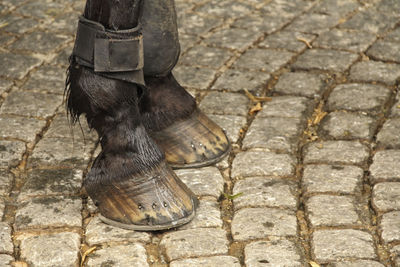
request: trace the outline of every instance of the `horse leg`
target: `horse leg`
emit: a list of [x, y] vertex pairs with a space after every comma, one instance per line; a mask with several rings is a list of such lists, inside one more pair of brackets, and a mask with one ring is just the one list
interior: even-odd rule
[[[138, 21], [140, 6], [136, 0], [87, 0], [84, 16], [80, 21], [75, 48], [70, 62], [67, 92], [67, 105], [74, 122], [84, 113], [89, 125], [97, 131], [100, 137], [102, 150], [95, 160], [92, 167], [84, 181], [84, 187], [99, 209], [101, 218], [104, 222], [124, 228], [138, 230], [160, 230], [178, 226], [188, 222], [194, 217], [197, 199], [191, 191], [183, 184], [166, 163], [164, 155], [148, 135], [143, 125], [138, 104], [143, 85], [143, 74], [139, 63], [137, 68], [134, 61], [127, 62], [119, 60], [118, 49], [127, 49], [132, 52], [137, 46], [140, 53], [140, 48], [136, 42], [140, 43], [140, 32], [136, 37], [136, 28]], [[100, 50], [102, 53], [97, 53], [104, 43], [109, 50]], [[106, 65], [110, 62], [122, 62], [122, 65]], [[115, 71], [123, 65], [126, 70], [121, 72]], [[119, 43], [110, 43], [116, 39]], [[108, 67], [112, 72], [106, 71]], [[96, 42], [93, 46], [90, 42]], [[106, 61], [102, 56], [107, 57]]]
[[227, 154], [229, 150], [229, 142], [222, 129], [213, 122], [205, 115], [197, 109], [195, 100], [174, 78], [171, 72], [179, 58], [180, 48], [178, 36], [176, 15], [175, 11], [174, 0], [145, 0], [143, 8], [143, 15], [142, 19], [144, 44], [144, 72], [147, 91], [140, 105], [144, 125], [158, 145], [165, 151], [167, 162], [174, 167], [198, 167], [215, 163]]

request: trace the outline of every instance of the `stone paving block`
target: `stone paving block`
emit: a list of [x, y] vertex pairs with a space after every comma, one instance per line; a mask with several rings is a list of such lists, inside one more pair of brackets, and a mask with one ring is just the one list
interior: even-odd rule
[[372, 193], [372, 204], [374, 208], [377, 212], [385, 212], [393, 210], [400, 210], [400, 183], [392, 182], [386, 182], [380, 183], [374, 185]]
[[[183, 34], [179, 34], [179, 42], [181, 47], [181, 51], [182, 53], [186, 52], [189, 48], [193, 47], [195, 44], [199, 42], [200, 38], [196, 35], [192, 35], [181, 33]], [[179, 67], [179, 64], [178, 65]]]
[[216, 69], [220, 68], [230, 57], [232, 57], [233, 53], [226, 49], [208, 47], [201, 45], [197, 45], [186, 52], [180, 60], [180, 64], [192, 65], [206, 67]]
[[290, 18], [286, 17], [282, 14], [277, 15], [277, 13], [266, 12], [260, 11], [262, 12], [256, 12], [251, 16], [245, 16], [238, 19], [232, 24], [234, 27], [252, 30], [253, 32], [264, 33], [270, 34], [281, 28], [290, 21]]
[[0, 265], [2, 267], [12, 267], [11, 262], [14, 261], [14, 258], [9, 255], [5, 254], [0, 254], [0, 263], [3, 265]]
[[218, 198], [223, 191], [224, 181], [223, 177], [219, 171], [216, 167], [203, 167], [205, 168], [193, 169], [184, 169], [176, 170], [175, 172], [182, 181], [198, 196], [212, 196]]
[[246, 125], [246, 121], [247, 121], [246, 117], [241, 116], [227, 115], [208, 115], [210, 119], [216, 123], [218, 125], [225, 131], [227, 136], [232, 143], [236, 143], [239, 137], [240, 130]]
[[399, 164], [400, 160], [400, 150], [386, 150], [382, 151], [377, 151], [373, 158], [373, 162], [370, 167], [369, 172], [370, 170], [370, 176], [369, 178], [373, 184], [374, 183], [385, 181], [400, 181], [400, 168]]
[[62, 34], [75, 35], [76, 33], [78, 22], [79, 15], [75, 12], [66, 12], [58, 16], [57, 16], [53, 22], [49, 25], [49, 29], [53, 32], [62, 33]]
[[69, 45], [71, 46], [68, 46], [59, 52], [58, 55], [49, 63], [51, 64], [63, 66], [65, 69], [69, 64], [69, 56], [70, 56], [72, 52], [73, 46]]
[[317, 262], [322, 263], [348, 258], [373, 259], [377, 257], [374, 250], [374, 246], [372, 237], [369, 233], [357, 230], [347, 229], [341, 230], [319, 230], [314, 232], [312, 236], [312, 250]]
[[80, 241], [81, 237], [76, 233], [65, 232], [63, 233], [56, 233], [47, 235], [20, 237], [21, 243], [20, 247], [21, 255], [21, 259], [27, 262], [32, 267], [38, 266], [42, 267], [65, 266], [77, 266], [79, 262], [79, 257], [78, 257], [80, 246]]
[[228, 251], [228, 242], [225, 231], [221, 229], [207, 228], [200, 228], [198, 229], [193, 229], [171, 232], [164, 235], [160, 243], [161, 248], [164, 250], [167, 257], [170, 261], [182, 258], [205, 256], [211, 256], [221, 254], [226, 254]]
[[358, 62], [351, 67], [350, 74], [350, 79], [355, 81], [372, 82], [376, 81], [384, 83], [389, 85], [393, 85], [397, 82], [400, 77], [400, 64], [392, 64], [381, 62], [369, 60], [369, 61]]
[[214, 78], [216, 71], [208, 68], [203, 68], [183, 66], [179, 66], [175, 67], [173, 73], [177, 81], [184, 87], [194, 88], [199, 89], [207, 89], [210, 84]]
[[358, 225], [361, 224], [354, 204], [354, 200], [352, 197], [342, 196], [317, 195], [309, 198], [306, 202], [306, 210], [308, 214], [308, 218], [310, 222], [313, 227], [324, 226]]
[[236, 2], [238, 1], [220, 0], [211, 0], [211, 1], [195, 9], [195, 11], [201, 13], [225, 18], [238, 17], [250, 12], [252, 10], [252, 6], [246, 3]]
[[5, 204], [5, 203], [2, 197], [0, 197], [0, 217], [2, 218], [4, 214]]
[[350, 31], [335, 29], [331, 30], [322, 34], [313, 42], [313, 46], [320, 47], [320, 48], [343, 49], [348, 50], [354, 52], [363, 52], [376, 40], [377, 36], [373, 33], [360, 31]]
[[319, 135], [323, 136], [327, 135], [336, 139], [367, 139], [371, 140], [374, 135], [376, 127], [376, 121], [372, 117], [362, 114], [343, 111], [336, 111], [328, 114], [324, 119], [321, 126], [322, 134]]
[[367, 55], [377, 60], [395, 62], [400, 63], [400, 43], [395, 42], [381, 41], [376, 41], [372, 46], [369, 50], [368, 49]]
[[376, 6], [376, 10], [379, 12], [389, 15], [389, 16], [398, 17], [400, 16], [398, 12], [396, 11], [400, 9], [400, 4], [398, 1], [394, 0], [383, 0], [379, 2], [378, 2]]
[[141, 244], [137, 244], [133, 243], [128, 245], [120, 245], [109, 247], [104, 248], [97, 250], [92, 254], [89, 255], [86, 267], [87, 266], [95, 267], [100, 266], [108, 266], [131, 267], [144, 267], [149, 266], [147, 262], [147, 257], [145, 248]]
[[341, 262], [331, 263], [326, 266], [328, 267], [384, 267], [384, 265], [376, 261], [366, 260], [354, 260], [356, 261], [346, 262], [347, 261]]
[[26, 35], [22, 36], [22, 38], [18, 40], [11, 45], [11, 49], [16, 50], [26, 50], [38, 53], [47, 54], [53, 51], [64, 43], [71, 39], [70, 37], [64, 35], [47, 32], [33, 32]]
[[247, 267], [255, 267], [268, 266], [273, 267], [282, 266], [288, 266], [299, 267], [303, 266], [301, 256], [300, 250], [296, 244], [292, 241], [286, 240], [274, 240], [272, 241], [258, 241], [247, 244], [244, 251], [245, 259], [245, 263]]
[[76, 169], [55, 169], [45, 170], [35, 169], [28, 173], [28, 177], [26, 182], [21, 189], [20, 193], [18, 196], [18, 200], [21, 201], [31, 197], [38, 196], [65, 195], [69, 195], [78, 194], [81, 188], [82, 182], [82, 170]]
[[239, 58], [233, 65], [234, 68], [246, 69], [264, 71], [270, 73], [272, 73], [278, 70], [288, 63], [295, 54], [291, 52], [273, 50], [271, 49], [263, 49], [253, 48], [248, 50], [243, 54]]
[[236, 241], [242, 241], [246, 240], [266, 238], [270, 236], [296, 236], [297, 222], [295, 212], [291, 211], [272, 208], [245, 208], [247, 209], [242, 209], [236, 212], [233, 218], [231, 227], [233, 239]]
[[400, 211], [394, 211], [396, 212], [392, 212], [386, 213], [382, 216], [380, 224], [380, 230], [382, 231], [381, 235], [384, 242], [387, 243], [391, 242], [398, 241], [400, 240]]
[[[14, 247], [12, 242], [11, 231], [12, 230], [10, 226], [6, 223], [4, 222], [0, 222], [0, 253], [8, 253], [12, 254], [13, 252]], [[0, 262], [1, 264], [1, 260]]]
[[231, 49], [242, 50], [248, 47], [260, 37], [262, 36], [262, 33], [257, 31], [246, 29], [240, 29], [228, 28], [219, 30], [214, 33], [208, 38], [204, 40], [207, 44], [218, 47]]
[[359, 12], [343, 24], [340, 24], [339, 28], [351, 29], [364, 31], [368, 31], [374, 33], [384, 32], [389, 29], [394, 27], [394, 26], [398, 20], [393, 16], [388, 16], [388, 14], [380, 13], [375, 10], [371, 8], [364, 12]]
[[389, 118], [384, 124], [382, 128], [379, 132], [377, 136], [378, 147], [379, 146], [387, 148], [400, 148], [400, 134], [398, 130], [400, 127], [400, 118]]
[[187, 259], [172, 261], [169, 266], [172, 267], [196, 267], [200, 266], [205, 267], [216, 267], [214, 266], [223, 267], [239, 267], [241, 266], [239, 261], [237, 258], [230, 256], [214, 256], [210, 257], [204, 257], [189, 259]]
[[296, 118], [300, 119], [309, 116], [313, 108], [311, 101], [304, 97], [282, 96], [271, 97], [271, 101], [264, 102], [262, 110], [258, 112], [257, 117], [271, 117], [292, 118]]
[[252, 151], [238, 153], [233, 161], [231, 174], [233, 178], [245, 177], [254, 176], [289, 176], [294, 175], [295, 170], [296, 160], [291, 156], [287, 154], [277, 154], [272, 152]]
[[287, 153], [292, 153], [296, 151], [297, 147], [298, 138], [304, 127], [301, 120], [296, 118], [273, 117], [265, 118], [259, 117], [257, 116], [250, 126], [243, 141], [243, 149], [254, 148], [266, 148], [270, 150], [286, 152]]
[[208, 32], [222, 23], [223, 19], [218, 17], [210, 16], [203, 16], [197, 13], [182, 12], [178, 12], [178, 30], [183, 33], [190, 34], [201, 35]]
[[304, 163], [321, 163], [338, 164], [342, 163], [355, 164], [363, 164], [368, 158], [369, 154], [369, 150], [367, 146], [357, 141], [320, 141], [307, 144], [303, 152], [304, 159]]
[[251, 71], [252, 72], [237, 70], [229, 69], [222, 74], [216, 81], [212, 87], [212, 89], [217, 90], [227, 90], [231, 92], [235, 92], [240, 91], [246, 89], [249, 91], [259, 93], [266, 85], [271, 76], [265, 72]]
[[39, 25], [38, 21], [30, 18], [24, 18], [20, 16], [13, 14], [9, 14], [5, 16], [2, 16], [2, 19], [6, 25], [2, 27], [2, 31], [15, 34], [23, 34], [33, 29]]
[[199, 206], [196, 211], [196, 215], [193, 220], [183, 226], [179, 227], [179, 230], [187, 229], [204, 228], [208, 228], [212, 227], [217, 228], [222, 228], [223, 224], [221, 217], [221, 214], [219, 204], [217, 201], [213, 201], [202, 199], [200, 202]]
[[25, 16], [38, 18], [43, 19], [48, 19], [54, 16], [61, 14], [65, 10], [65, 6], [63, 4], [55, 2], [46, 2], [46, 4], [42, 4], [44, 3], [37, 1], [39, 2], [33, 2], [27, 3], [23, 5], [16, 9], [17, 13]]
[[310, 73], [302, 72], [287, 72], [280, 76], [279, 80], [272, 91], [279, 93], [293, 95], [298, 95], [313, 98], [318, 98], [321, 94], [324, 88], [325, 88], [325, 84], [323, 80], [323, 76]]
[[313, 3], [307, 1], [301, 0], [274, 0], [263, 7], [262, 6], [262, 11], [263, 11], [267, 14], [278, 14], [283, 17], [293, 18], [294, 17], [309, 9], [312, 5]]
[[336, 16], [343, 17], [345, 16], [359, 7], [359, 3], [355, 0], [327, 0], [329, 1], [324, 1], [320, 2], [315, 6], [312, 8], [312, 12], [324, 14], [334, 15]]
[[206, 113], [220, 115], [231, 115], [246, 116], [248, 112], [250, 101], [245, 95], [236, 93], [229, 93], [213, 92], [208, 93], [201, 102], [199, 106], [202, 111]]
[[74, 125], [71, 125], [71, 122], [66, 113], [60, 113], [55, 116], [52, 121], [50, 126], [46, 132], [44, 137], [53, 138], [63, 138], [75, 140], [82, 140], [90, 143], [90, 141], [97, 141], [98, 136], [95, 130], [90, 130], [86, 119], [82, 117], [79, 122]]
[[[335, 87], [330, 95], [328, 99], [327, 106], [328, 110], [332, 111], [337, 110], [363, 111], [370, 113], [375, 114], [382, 111], [382, 107], [389, 99], [391, 92], [390, 90], [383, 86], [366, 84], [350, 83], [352, 84], [342, 84]], [[357, 94], [357, 98], [353, 97]]]
[[[6, 47], [11, 44], [16, 40], [16, 37], [3, 33], [0, 33], [0, 44], [2, 47]], [[0, 4], [1, 6], [1, 2]]]
[[316, 34], [320, 34], [327, 31], [339, 23], [339, 20], [337, 16], [333, 16], [328, 14], [312, 13], [307, 13], [295, 19], [287, 28], [288, 30], [295, 31], [299, 31], [303, 32]]
[[30, 158], [29, 157], [28, 165], [31, 167], [47, 167], [52, 166], [67, 167], [86, 166], [90, 158], [90, 150], [94, 148], [94, 144], [87, 142], [86, 144], [80, 140], [76, 140], [57, 138], [42, 138], [36, 146]]
[[8, 195], [8, 194], [11, 189], [13, 177], [11, 173], [12, 172], [10, 172], [6, 170], [1, 170], [0, 168], [0, 196], [4, 196]]
[[289, 181], [283, 179], [279, 179], [266, 177], [250, 177], [243, 180], [240, 180], [236, 182], [233, 188], [233, 195], [238, 195], [238, 197], [233, 200], [235, 210], [237, 210], [246, 207], [276, 207], [287, 208], [292, 210], [296, 210], [297, 202], [297, 191], [295, 185]]
[[343, 72], [349, 68], [357, 59], [359, 55], [343, 51], [332, 50], [320, 49], [307, 50], [307, 51], [299, 56], [297, 60], [292, 66], [294, 69], [298, 69], [309, 70], [316, 69], [326, 71]]
[[395, 29], [386, 35], [384, 39], [385, 41], [400, 42], [400, 28], [396, 28], [398, 29]]
[[25, 152], [26, 148], [25, 143], [17, 141], [1, 140], [0, 141], [0, 168], [4, 168], [13, 167], [17, 165], [22, 158], [22, 154]]
[[390, 117], [400, 117], [400, 94], [399, 92], [396, 96], [396, 101], [394, 105], [393, 105], [390, 113]]
[[307, 47], [305, 43], [299, 40], [300, 39], [305, 40], [310, 43], [315, 39], [315, 35], [306, 33], [283, 30], [267, 36], [263, 41], [258, 44], [258, 46], [263, 48], [278, 49], [284, 49], [295, 52], [300, 52]]
[[323, 165], [322, 165], [306, 165], [303, 172], [302, 185], [304, 186], [306, 193], [322, 193], [335, 192], [340, 193], [353, 194], [359, 191], [361, 185], [364, 172], [360, 167], [352, 166]]
[[30, 116], [37, 117], [46, 118], [54, 114], [57, 108], [62, 105], [63, 95], [46, 94], [22, 91], [13, 91], [6, 99], [0, 109], [0, 113], [5, 114], [12, 114], [24, 116]]
[[1, 79], [0, 77], [0, 95], [4, 93], [5, 92], [10, 89], [13, 84], [13, 82], [9, 80]]
[[91, 219], [91, 220], [86, 227], [85, 233], [87, 245], [91, 246], [111, 242], [147, 243], [149, 243], [151, 239], [150, 233], [137, 231], [127, 230], [117, 227], [112, 226], [104, 223], [96, 216]]
[[45, 92], [63, 95], [64, 93], [65, 84], [66, 76], [66, 72], [65, 68], [60, 68], [52, 66], [45, 66], [40, 68], [36, 71], [30, 75], [30, 77], [27, 81], [22, 87], [22, 89], [31, 91], [40, 92]]
[[0, 137], [5, 138], [15, 138], [20, 139], [24, 141], [31, 142], [35, 140], [37, 134], [40, 133], [46, 124], [46, 121], [31, 118], [21, 117], [14, 116], [0, 115], [0, 129], [2, 129], [0, 133]]
[[8, 78], [16, 79], [20, 79], [24, 77], [30, 70], [42, 63], [43, 60], [32, 57], [31, 56], [7, 53], [2, 52], [0, 55], [0, 66], [7, 66], [7, 68], [0, 68], [0, 76], [4, 76]]
[[34, 228], [63, 227], [61, 226], [81, 227], [82, 223], [81, 211], [82, 207], [82, 202], [80, 198], [60, 197], [45, 197], [43, 198], [35, 198], [29, 201], [24, 202], [20, 204], [16, 213], [15, 222], [15, 226], [18, 230]]

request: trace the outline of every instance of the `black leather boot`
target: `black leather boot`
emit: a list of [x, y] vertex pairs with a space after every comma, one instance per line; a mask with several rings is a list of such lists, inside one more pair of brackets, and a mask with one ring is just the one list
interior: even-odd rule
[[141, 8], [137, 1], [127, 0], [87, 0], [84, 17], [80, 18], [76, 42], [70, 64], [67, 85], [67, 106], [74, 122], [84, 113], [90, 126], [99, 133], [102, 150], [95, 160], [91, 169], [84, 180], [84, 187], [99, 209], [102, 221], [116, 226], [129, 229], [151, 231], [171, 228], [187, 223], [194, 217], [198, 199], [178, 178], [166, 163], [164, 154], [149, 136], [144, 128], [138, 106], [139, 96], [144, 91], [142, 37], [138, 19]]
[[144, 74], [147, 90], [140, 104], [140, 109], [145, 127], [156, 142], [165, 152], [167, 162], [173, 167], [180, 168], [200, 167], [212, 164], [222, 159], [229, 151], [230, 145], [227, 137], [220, 127], [213, 122], [197, 108], [195, 100], [174, 78], [171, 72], [179, 58], [180, 49], [174, 0], [145, 0], [143, 8], [143, 15], [141, 21], [143, 27], [144, 49]]

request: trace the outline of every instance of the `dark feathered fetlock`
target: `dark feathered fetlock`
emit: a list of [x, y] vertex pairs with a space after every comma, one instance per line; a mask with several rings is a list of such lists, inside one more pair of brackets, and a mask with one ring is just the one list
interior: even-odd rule
[[212, 164], [220, 160], [229, 152], [230, 144], [225, 134], [220, 127], [213, 122], [197, 108], [195, 100], [174, 78], [171, 72], [179, 58], [180, 48], [177, 27], [176, 14], [173, 0], [150, 0], [144, 2], [142, 23], [143, 27], [144, 51], [144, 72], [147, 91], [140, 106], [144, 124], [149, 133], [160, 147], [165, 151], [168, 163], [172, 166], [178, 168], [200, 167]]
[[[78, 39], [70, 63], [67, 87], [67, 105], [73, 121], [77, 120], [81, 114], [85, 114], [90, 127], [94, 128], [99, 134], [102, 150], [95, 160], [91, 169], [84, 180], [84, 186], [87, 192], [99, 209], [101, 218], [104, 222], [127, 229], [152, 231], [166, 229], [178, 226], [188, 222], [194, 217], [197, 201], [195, 196], [177, 177], [170, 167], [166, 164], [164, 155], [147, 133], [142, 123], [138, 107], [138, 93], [142, 91], [140, 80], [135, 84], [135, 76], [130, 73], [122, 73], [96, 72], [96, 60], [103, 60], [95, 54], [93, 60], [80, 54], [87, 48], [81, 48]], [[117, 30], [132, 26], [131, 23], [122, 24], [112, 19], [113, 11], [119, 20], [123, 15], [119, 16], [114, 9], [135, 10], [132, 1], [117, 1], [128, 6], [101, 6], [114, 1], [88, 1], [85, 14], [90, 19], [100, 21], [105, 26], [114, 29], [111, 33], [114, 38], [119, 38]], [[110, 34], [94, 22], [85, 20], [80, 21], [86, 24], [80, 28], [90, 32], [90, 27], [98, 29], [100, 33], [96, 37]], [[129, 49], [133, 47], [131, 43], [126, 45]], [[141, 70], [133, 69], [136, 73]], [[133, 64], [129, 61], [128, 67]]]

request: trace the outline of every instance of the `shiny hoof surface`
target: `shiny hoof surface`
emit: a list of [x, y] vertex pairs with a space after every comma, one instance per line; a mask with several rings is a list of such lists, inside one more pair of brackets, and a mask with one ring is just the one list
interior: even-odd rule
[[160, 131], [151, 133], [153, 140], [164, 150], [168, 164], [174, 168], [190, 168], [201, 167], [213, 164], [219, 161], [229, 153], [230, 149], [230, 143], [222, 129], [197, 108], [187, 120], [179, 121]]
[[100, 184], [98, 192], [88, 192], [101, 212], [100, 219], [107, 224], [126, 229], [142, 231], [155, 231], [173, 228], [187, 223], [194, 218], [196, 208], [198, 204], [197, 198], [164, 162], [163, 162], [149, 172], [142, 174], [134, 174], [128, 179], [112, 181], [109, 185]]

